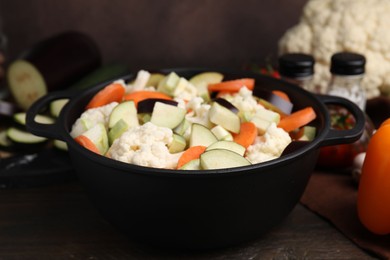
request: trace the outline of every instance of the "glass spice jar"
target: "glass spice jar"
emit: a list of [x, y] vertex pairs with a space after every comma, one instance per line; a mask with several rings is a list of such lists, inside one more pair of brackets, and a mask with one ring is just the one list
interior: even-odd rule
[[279, 72], [282, 79], [291, 83], [299, 86], [303, 88], [308, 91], [316, 93], [317, 91], [313, 88], [312, 84], [312, 80], [314, 73], [314, 66], [315, 62], [314, 58], [310, 55], [302, 53], [286, 53], [288, 54], [281, 55], [278, 60], [279, 66]]

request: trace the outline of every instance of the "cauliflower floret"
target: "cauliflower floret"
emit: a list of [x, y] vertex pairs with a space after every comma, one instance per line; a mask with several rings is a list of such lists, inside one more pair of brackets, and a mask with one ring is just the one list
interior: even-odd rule
[[252, 164], [268, 161], [280, 157], [280, 156], [285, 148], [291, 141], [289, 134], [282, 129], [277, 127], [275, 123], [272, 123], [269, 127], [266, 132], [263, 136], [258, 136], [253, 144], [247, 148], [246, 157]]
[[240, 112], [240, 114], [245, 115], [246, 118], [249, 119], [254, 115], [255, 115], [257, 111], [258, 111], [265, 108], [264, 107], [258, 103], [254, 96], [252, 95], [252, 91], [250, 90], [245, 86], [243, 87], [242, 87], [238, 93], [232, 95], [230, 94], [223, 95], [222, 98], [224, 98], [234, 105]]
[[173, 141], [173, 133], [171, 129], [157, 126], [149, 122], [141, 126], [133, 128], [122, 134], [120, 138], [116, 139], [106, 154], [107, 157], [124, 162], [149, 167], [173, 169], [176, 167], [178, 159], [182, 153], [171, 154], [169, 151], [167, 146]]
[[101, 123], [106, 127], [107, 130], [108, 126], [108, 123], [109, 117], [112, 111], [118, 104], [118, 102], [113, 102], [106, 105], [100, 107], [89, 109], [82, 113], [82, 114], [76, 121], [73, 125], [71, 130], [70, 135], [74, 138], [82, 134], [89, 129], [98, 124]]
[[209, 119], [209, 111], [211, 107], [211, 105], [204, 102], [203, 98], [199, 97], [194, 97], [196, 98], [193, 98], [188, 102], [186, 107], [187, 111], [192, 111], [188, 113], [187, 113], [185, 118], [192, 124], [192, 123], [196, 123], [201, 124], [209, 128], [213, 125], [212, 124]]
[[388, 28], [390, 21], [390, 1], [386, 0], [309, 0], [303, 10], [300, 22], [286, 31], [279, 41], [279, 54], [298, 52], [312, 54], [316, 61], [315, 70], [315, 74], [312, 84], [323, 93], [325, 94], [331, 74], [329, 70], [331, 57], [334, 53], [344, 51], [354, 52], [362, 54], [366, 57], [366, 71], [362, 83], [365, 90], [367, 98], [372, 98], [384, 94], [390, 94], [390, 83], [389, 79], [390, 69], [390, 44], [389, 46], [390, 34]]

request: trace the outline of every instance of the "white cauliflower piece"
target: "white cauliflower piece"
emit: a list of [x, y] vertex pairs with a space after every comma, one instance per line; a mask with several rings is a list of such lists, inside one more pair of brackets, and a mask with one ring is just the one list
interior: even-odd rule
[[107, 157], [124, 162], [148, 167], [161, 168], [174, 169], [177, 165], [178, 160], [182, 153], [171, 154], [169, 151], [167, 146], [173, 141], [173, 133], [171, 129], [157, 126], [149, 122], [141, 126], [133, 128], [122, 134], [120, 138], [116, 139], [106, 154]]
[[70, 133], [70, 135], [74, 138], [82, 134], [89, 129], [100, 123], [102, 123], [106, 128], [107, 130], [108, 126], [108, 122], [110, 115], [112, 111], [118, 104], [118, 102], [113, 102], [106, 105], [100, 107], [89, 109], [82, 113], [80, 117], [76, 120], [72, 127], [72, 129]]
[[360, 53], [366, 57], [366, 71], [362, 83], [365, 90], [367, 98], [372, 98], [380, 95], [381, 93], [390, 95], [390, 47], [390, 32], [387, 27], [390, 23], [390, 1], [386, 0], [309, 0], [303, 10], [300, 22], [288, 30], [281, 38], [279, 42], [279, 52], [281, 55], [285, 53], [300, 52], [313, 55], [316, 62], [313, 83], [324, 94], [331, 76], [329, 70], [331, 57], [334, 53], [345, 51]]
[[232, 95], [230, 94], [223, 95], [222, 98], [224, 98], [235, 106], [240, 112], [240, 114], [245, 115], [244, 117], [248, 120], [256, 114], [256, 112], [264, 108], [263, 106], [259, 104], [255, 97], [252, 95], [252, 91], [247, 88], [245, 86], [241, 88], [239, 92]]
[[289, 134], [282, 129], [277, 127], [275, 123], [272, 123], [269, 127], [266, 132], [263, 136], [258, 136], [255, 141], [255, 143], [248, 147], [245, 157], [253, 164], [268, 161], [280, 157], [283, 151], [286, 147], [291, 141]]
[[196, 98], [193, 98], [188, 102], [186, 107], [187, 111], [192, 111], [188, 113], [187, 113], [185, 117], [191, 124], [196, 123], [201, 124], [209, 128], [211, 128], [212, 124], [209, 119], [209, 111], [211, 107], [211, 105], [204, 102], [203, 98], [199, 97], [194, 97]]
[[151, 75], [148, 71], [142, 70], [140, 70], [140, 72], [139, 70], [135, 79], [132, 83], [127, 84], [125, 90], [126, 88], [126, 93], [130, 93], [134, 91], [146, 90], [145, 89]]

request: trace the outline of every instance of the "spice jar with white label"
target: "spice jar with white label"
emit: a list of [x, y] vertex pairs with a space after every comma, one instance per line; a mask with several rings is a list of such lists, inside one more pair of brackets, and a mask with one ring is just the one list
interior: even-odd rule
[[350, 100], [359, 106], [361, 110], [365, 111], [366, 101], [366, 95], [364, 89], [361, 84], [361, 82], [364, 76], [366, 59], [363, 55], [357, 53], [345, 52], [335, 53], [331, 58], [331, 65], [330, 70], [332, 77], [328, 89], [327, 94], [331, 95], [340, 96], [346, 98]]

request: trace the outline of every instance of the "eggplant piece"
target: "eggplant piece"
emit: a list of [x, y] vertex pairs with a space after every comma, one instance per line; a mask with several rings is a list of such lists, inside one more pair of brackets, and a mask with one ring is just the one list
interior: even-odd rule
[[142, 114], [151, 113], [153, 112], [154, 106], [156, 102], [160, 102], [166, 104], [174, 106], [177, 106], [178, 104], [179, 103], [173, 100], [159, 99], [154, 99], [150, 98], [152, 99], [146, 99], [139, 102], [138, 101], [137, 108], [138, 114]]
[[1, 100], [0, 101], [0, 119], [2, 116], [7, 117], [12, 117], [14, 113], [16, 113], [20, 111], [20, 109], [17, 105], [10, 102], [5, 101]]
[[10, 127], [6, 130], [6, 134], [7, 138], [11, 141], [12, 150], [15, 151], [23, 153], [30, 152], [34, 152], [46, 149], [50, 141], [47, 138], [34, 135], [28, 132], [18, 128], [14, 127]]
[[69, 31], [52, 37], [39, 42], [23, 53], [20, 57], [10, 64], [7, 73], [8, 84], [11, 92], [18, 105], [24, 109], [28, 109], [33, 102], [50, 91], [63, 89], [70, 86], [86, 74], [94, 70], [101, 65], [101, 55], [96, 43], [87, 35], [81, 32]]
[[225, 107], [234, 113], [237, 114], [239, 113], [239, 109], [232, 104], [232, 103], [227, 100], [223, 98], [217, 98], [212, 101], [216, 102], [221, 105]]
[[260, 98], [259, 102], [268, 109], [272, 110], [279, 113], [288, 115], [289, 113], [290, 115], [293, 108], [293, 104], [291, 102], [287, 101], [275, 94], [270, 91], [264, 89], [258, 88], [256, 88], [253, 93], [253, 95], [259, 98]]

